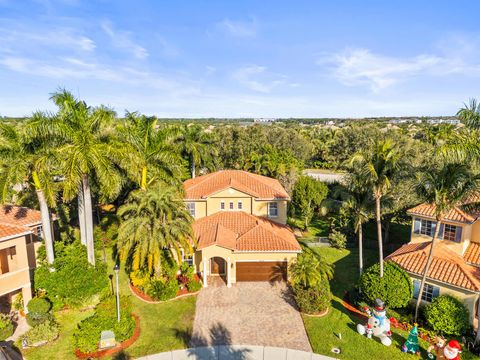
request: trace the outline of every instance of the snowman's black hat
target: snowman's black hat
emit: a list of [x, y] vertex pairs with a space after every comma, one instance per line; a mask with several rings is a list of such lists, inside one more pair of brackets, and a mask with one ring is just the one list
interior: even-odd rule
[[385, 309], [385, 305], [383, 301], [382, 300], [377, 298], [375, 301], [375, 307], [374, 305], [375, 310], [382, 311]]

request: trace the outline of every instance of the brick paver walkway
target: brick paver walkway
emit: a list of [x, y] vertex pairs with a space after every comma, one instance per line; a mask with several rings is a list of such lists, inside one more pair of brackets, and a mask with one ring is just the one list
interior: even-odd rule
[[272, 285], [266, 282], [240, 282], [229, 288], [225, 286], [212, 286], [202, 289], [197, 299], [192, 341], [192, 346], [243, 344], [283, 347], [305, 351], [312, 351], [301, 317], [285, 284], [279, 283]]

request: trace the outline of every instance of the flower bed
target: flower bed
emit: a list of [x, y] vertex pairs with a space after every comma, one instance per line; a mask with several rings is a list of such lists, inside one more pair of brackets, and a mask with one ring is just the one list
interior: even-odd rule
[[138, 288], [133, 285], [134, 284], [129, 283], [129, 285], [130, 289], [135, 296], [144, 301], [150, 303], [162, 303], [168, 301], [174, 300], [182, 297], [195, 295], [199, 293], [199, 291], [193, 292], [188, 292], [188, 288], [179, 289], [176, 296], [174, 298], [167, 300], [163, 301], [159, 300], [155, 300]]
[[138, 338], [140, 334], [140, 318], [135, 314], [131, 314], [135, 319], [136, 324], [134, 332], [132, 336], [128, 339], [116, 345], [115, 347], [111, 348], [88, 353], [84, 353], [77, 349], [75, 350], [75, 354], [77, 358], [81, 359], [100, 358], [113, 355], [127, 348], [133, 344]]

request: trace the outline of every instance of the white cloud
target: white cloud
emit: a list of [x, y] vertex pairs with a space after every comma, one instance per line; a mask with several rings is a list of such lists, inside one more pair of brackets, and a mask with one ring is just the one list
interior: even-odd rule
[[113, 24], [109, 21], [104, 21], [101, 25], [103, 30], [110, 38], [114, 46], [120, 49], [126, 50], [130, 53], [135, 57], [139, 59], [146, 59], [149, 55], [147, 49], [138, 44], [131, 39], [131, 33], [124, 31], [118, 31], [114, 29]]
[[225, 31], [230, 35], [236, 37], [255, 37], [257, 33], [258, 27], [257, 20], [253, 19], [249, 21], [236, 21], [228, 19], [224, 19], [224, 20], [218, 23], [218, 27]]
[[242, 85], [250, 89], [251, 90], [263, 93], [268, 93], [272, 91], [272, 89], [281, 84], [284, 83], [283, 76], [273, 75], [267, 73], [267, 67], [253, 64], [255, 65], [250, 65], [239, 68], [232, 73], [232, 78]]

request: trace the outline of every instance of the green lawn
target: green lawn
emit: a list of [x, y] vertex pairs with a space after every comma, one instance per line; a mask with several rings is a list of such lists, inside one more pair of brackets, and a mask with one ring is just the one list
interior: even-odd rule
[[[361, 321], [356, 317], [350, 314], [342, 305], [342, 299], [346, 290], [349, 290], [358, 279], [358, 252], [354, 250], [339, 250], [331, 248], [316, 248], [315, 250], [322, 255], [324, 259], [335, 266], [335, 272], [334, 279], [330, 282], [333, 295], [332, 305], [328, 314], [321, 318], [315, 318], [303, 316], [304, 324], [314, 352], [332, 356], [341, 359], [388, 359], [397, 360], [418, 358], [410, 354], [403, 354], [400, 349], [409, 334], [394, 328], [392, 338], [393, 342], [390, 347], [383, 346], [376, 338], [371, 340], [364, 336], [360, 336], [356, 331], [356, 325]], [[366, 250], [364, 259], [366, 267], [374, 263], [377, 255], [375, 251]], [[427, 343], [421, 340], [423, 358], [427, 358], [426, 353]], [[330, 352], [333, 347], [341, 348], [341, 355], [335, 355]], [[463, 352], [462, 359], [479, 359], [468, 353]]]
[[[187, 347], [193, 325], [196, 297], [192, 296], [160, 304], [148, 304], [131, 295], [133, 310], [140, 318], [141, 330], [140, 336], [136, 342], [124, 352], [127, 356], [135, 357]], [[55, 315], [61, 327], [60, 337], [53, 343], [37, 348], [24, 351], [28, 360], [59, 359], [76, 359], [73, 353], [72, 333], [80, 321], [93, 313], [93, 310], [82, 312], [78, 310], [69, 310], [55, 313]], [[131, 294], [128, 285], [128, 276], [121, 269], [120, 274], [120, 294]], [[113, 261], [109, 260], [109, 269], [113, 268]]]
[[[323, 217], [317, 218], [316, 216], [311, 222], [305, 231], [303, 231], [303, 239], [306, 240], [312, 239], [318, 237], [324, 237], [328, 236], [329, 232], [329, 222], [327, 218]], [[289, 224], [300, 229], [303, 229], [303, 223], [301, 220], [293, 218], [289, 218]]]

